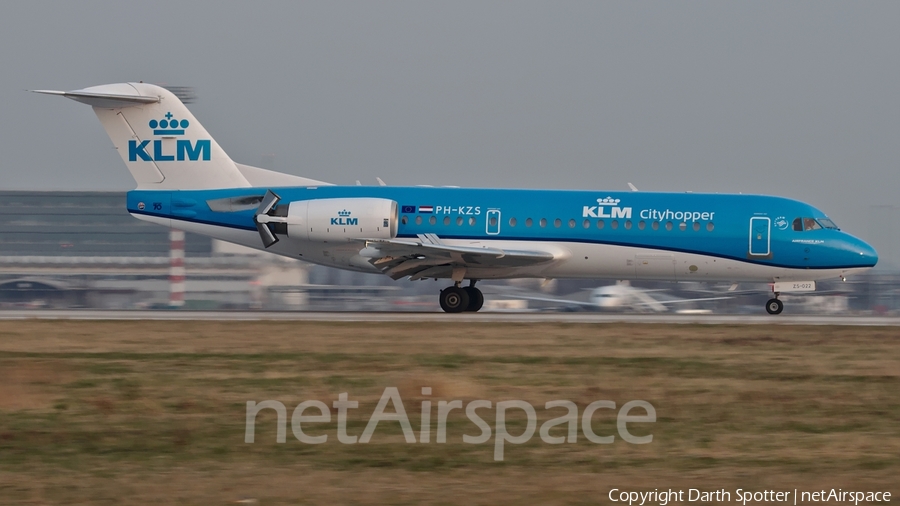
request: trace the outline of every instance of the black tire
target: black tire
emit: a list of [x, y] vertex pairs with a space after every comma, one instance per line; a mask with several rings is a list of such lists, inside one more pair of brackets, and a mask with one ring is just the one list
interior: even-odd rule
[[441, 291], [439, 299], [441, 308], [448, 313], [459, 313], [465, 311], [469, 305], [469, 297], [467, 292], [461, 288], [451, 286]]
[[772, 298], [768, 300], [766, 304], [766, 310], [769, 314], [776, 315], [781, 314], [783, 310], [784, 306], [783, 302], [777, 299]]
[[482, 292], [477, 288], [472, 286], [468, 286], [463, 288], [469, 297], [469, 303], [467, 307], [466, 311], [472, 312], [476, 312], [480, 310], [483, 306], [484, 302], [484, 297]]

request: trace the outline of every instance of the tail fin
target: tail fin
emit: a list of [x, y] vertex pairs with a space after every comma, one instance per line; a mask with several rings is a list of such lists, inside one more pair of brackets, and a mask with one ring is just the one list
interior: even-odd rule
[[165, 88], [145, 83], [121, 83], [98, 86], [70, 92], [40, 90], [35, 92], [63, 96], [92, 106], [96, 114], [135, 180], [139, 189], [201, 189], [247, 187], [251, 185], [235, 164], [177, 97]]

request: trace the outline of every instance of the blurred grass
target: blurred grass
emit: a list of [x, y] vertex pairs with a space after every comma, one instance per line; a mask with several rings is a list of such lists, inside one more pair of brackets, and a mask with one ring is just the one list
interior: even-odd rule
[[[610, 487], [644, 489], [674, 487], [811, 489], [836, 487], [893, 490], [900, 472], [900, 334], [896, 329], [848, 327], [489, 324], [419, 325], [398, 323], [204, 322], [123, 322], [27, 321], [0, 324], [0, 504], [226, 504], [249, 497], [263, 504], [352, 503], [404, 504], [603, 503]], [[481, 432], [459, 409], [450, 412], [446, 444], [435, 444], [438, 400], [525, 400], [534, 405], [541, 421], [563, 415], [563, 409], [543, 410], [545, 401], [568, 398], [582, 408], [594, 400], [645, 400], [656, 406], [658, 423], [632, 425], [635, 435], [654, 434], [651, 445], [591, 444], [580, 432], [577, 444], [549, 445], [536, 436], [524, 445], [506, 445], [504, 462], [493, 462], [493, 439], [482, 445], [462, 444], [462, 435]], [[361, 404], [349, 413], [348, 434], [360, 435], [385, 386], [398, 386], [413, 427], [418, 433], [423, 386], [433, 387], [431, 444], [406, 444], [398, 423], [380, 423], [370, 444], [342, 445], [336, 440], [336, 422], [303, 426], [310, 435], [328, 434], [325, 445], [305, 445], [294, 439], [288, 422], [286, 444], [275, 443], [275, 413], [264, 409], [257, 419], [256, 444], [244, 444], [245, 401], [280, 400], [290, 413], [301, 400], [318, 399], [330, 405], [342, 391]], [[599, 410], [592, 424], [597, 435], [615, 435], [615, 411]], [[520, 434], [526, 425], [520, 410], [510, 410], [507, 425], [511, 434]], [[493, 409], [478, 412], [493, 427]], [[563, 436], [566, 426], [558, 426], [551, 434]]]

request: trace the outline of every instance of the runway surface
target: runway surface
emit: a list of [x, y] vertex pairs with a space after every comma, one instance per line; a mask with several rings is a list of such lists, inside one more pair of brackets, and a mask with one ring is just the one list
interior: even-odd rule
[[890, 317], [803, 315], [685, 315], [574, 313], [514, 313], [510, 312], [450, 314], [433, 312], [261, 312], [249, 311], [186, 311], [176, 310], [144, 311], [122, 310], [1, 310], [0, 320], [46, 319], [51, 320], [169, 320], [176, 321], [195, 320], [218, 321], [267, 321], [400, 322], [416, 323], [421, 322], [451, 323], [456, 322], [485, 322], [518, 323], [541, 322], [574, 323], [637, 323], [660, 324], [711, 324], [734, 325], [750, 324], [761, 325], [836, 325], [859, 326], [900, 326], [900, 317]]

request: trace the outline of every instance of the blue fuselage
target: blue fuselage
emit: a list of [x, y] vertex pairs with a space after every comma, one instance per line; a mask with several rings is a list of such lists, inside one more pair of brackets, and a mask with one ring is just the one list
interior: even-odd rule
[[[397, 238], [414, 238], [422, 234], [434, 234], [444, 240], [519, 242], [532, 245], [544, 243], [619, 246], [651, 251], [689, 254], [761, 266], [803, 270], [861, 269], [875, 266], [878, 257], [873, 248], [861, 240], [832, 226], [824, 213], [809, 204], [785, 198], [755, 195], [677, 193], [441, 188], [422, 187], [319, 186], [310, 188], [296, 187], [272, 188], [284, 203], [314, 199], [369, 197], [396, 200], [399, 210]], [[260, 196], [266, 191], [256, 187], [234, 189], [178, 191], [135, 190], [128, 193], [128, 209], [132, 214], [173, 220], [173, 226], [180, 221], [255, 232], [254, 207], [211, 210], [209, 201], [245, 196]], [[603, 277], [603, 272], [591, 272], [591, 277]]]

